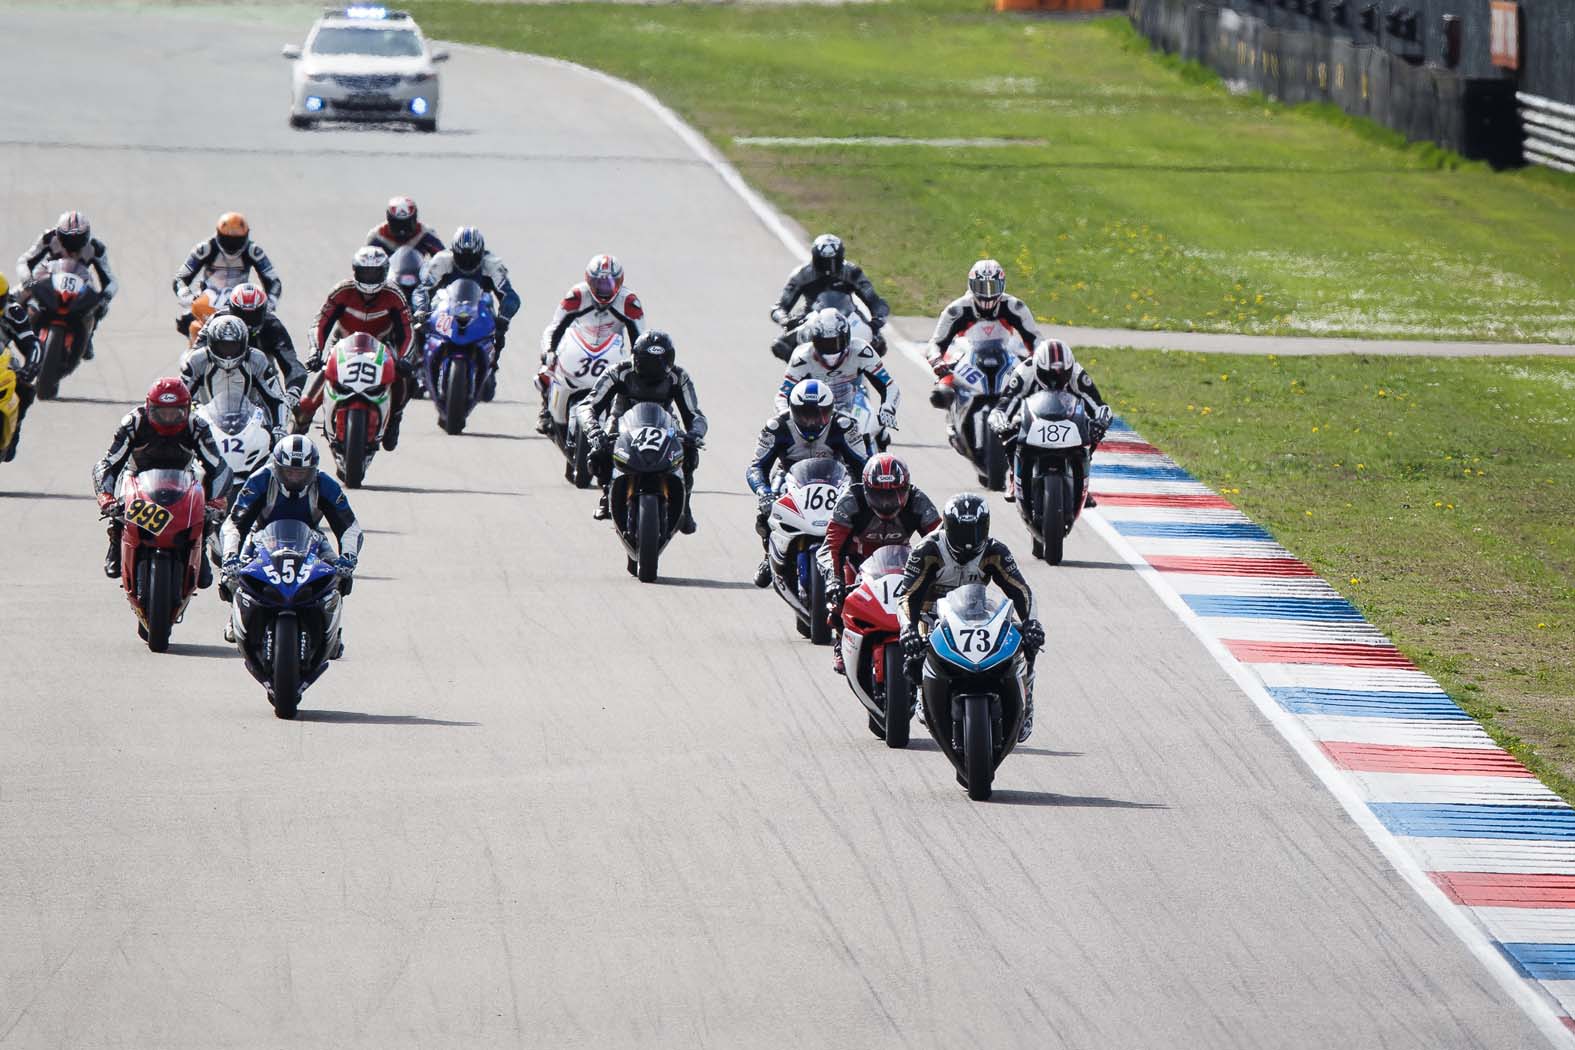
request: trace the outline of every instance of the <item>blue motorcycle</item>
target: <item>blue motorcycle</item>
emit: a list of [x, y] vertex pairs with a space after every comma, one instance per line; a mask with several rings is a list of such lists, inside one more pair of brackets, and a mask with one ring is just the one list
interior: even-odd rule
[[1013, 620], [1011, 603], [993, 599], [983, 584], [969, 584], [955, 590], [938, 601], [934, 624], [929, 634], [930, 650], [924, 662], [921, 690], [927, 725], [933, 738], [956, 769], [957, 778], [972, 800], [987, 800], [991, 797], [994, 771], [1016, 745], [1026, 711], [1025, 698], [1031, 695], [1032, 675], [1021, 632]]
[[471, 411], [479, 400], [490, 399], [490, 387], [493, 382], [496, 308], [492, 298], [476, 281], [461, 279], [436, 292], [426, 327], [427, 332], [423, 358], [424, 384], [437, 408], [440, 426], [449, 434], [461, 434]]
[[278, 719], [295, 719], [303, 690], [324, 673], [331, 657], [340, 651], [341, 584], [335, 566], [323, 556], [328, 549], [323, 535], [300, 521], [281, 521], [270, 524], [252, 538], [243, 552], [244, 565], [236, 580], [232, 608], [232, 627], [249, 673], [266, 688]]

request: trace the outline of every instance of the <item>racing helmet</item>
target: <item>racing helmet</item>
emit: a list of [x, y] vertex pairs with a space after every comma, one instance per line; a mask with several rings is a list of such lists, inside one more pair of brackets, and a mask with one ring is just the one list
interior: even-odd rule
[[835, 402], [829, 385], [817, 379], [804, 379], [795, 385], [789, 395], [790, 416], [794, 427], [805, 442], [816, 441], [832, 422]]
[[188, 427], [191, 400], [190, 393], [182, 381], [175, 377], [165, 377], [157, 380], [149, 387], [144, 404], [145, 417], [156, 434], [168, 437], [182, 433]]
[[216, 239], [220, 247], [226, 254], [233, 255], [237, 254], [245, 248], [249, 240], [249, 225], [244, 215], [237, 212], [226, 212], [218, 218], [216, 225]]
[[2, 269], [0, 272], [0, 309], [3, 309], [6, 300], [9, 294], [9, 283]]
[[834, 308], [828, 307], [817, 312], [810, 322], [810, 333], [814, 356], [828, 369], [836, 369], [847, 356], [851, 338], [851, 327], [847, 317]]
[[867, 461], [862, 471], [862, 486], [866, 502], [874, 514], [883, 521], [893, 521], [908, 504], [912, 491], [910, 470], [901, 459], [891, 453], [879, 453]]
[[372, 296], [382, 289], [387, 280], [389, 271], [389, 256], [380, 246], [363, 246], [355, 252], [352, 261], [353, 277], [357, 288], [364, 296]]
[[55, 226], [55, 236], [66, 251], [73, 254], [80, 252], [86, 247], [91, 235], [91, 228], [88, 218], [81, 212], [71, 210], [61, 214]]
[[816, 237], [811, 246], [811, 259], [815, 272], [822, 276], [831, 276], [841, 272], [845, 259], [845, 249], [841, 238], [833, 234], [825, 233]]
[[206, 349], [213, 361], [224, 370], [233, 370], [243, 363], [249, 353], [249, 331], [247, 325], [240, 317], [230, 314], [222, 314], [213, 318], [206, 328]]
[[400, 246], [390, 258], [389, 265], [392, 276], [392, 282], [405, 298], [409, 302], [420, 283], [422, 260], [418, 252], [408, 246]]
[[971, 267], [968, 277], [968, 288], [976, 310], [982, 315], [993, 316], [1005, 291], [1006, 275], [1000, 263], [993, 259], [983, 259], [978, 261]]
[[415, 201], [407, 196], [396, 196], [389, 199], [385, 213], [387, 226], [390, 233], [397, 241], [402, 243], [411, 239], [416, 232], [418, 225], [418, 209]]
[[314, 443], [306, 435], [292, 434], [281, 438], [275, 445], [271, 453], [269, 465], [281, 488], [288, 494], [294, 496], [304, 492], [317, 475], [319, 462], [319, 453]]
[[1044, 339], [1036, 345], [1033, 356], [1033, 362], [1037, 378], [1046, 387], [1053, 390], [1065, 390], [1075, 370], [1075, 360], [1069, 348], [1063, 341], [1056, 339]]
[[982, 553], [989, 539], [990, 517], [988, 505], [983, 497], [974, 493], [959, 493], [948, 500], [943, 513], [943, 527], [944, 542], [951, 556], [959, 562], [971, 561]]
[[452, 255], [456, 269], [464, 273], [474, 274], [481, 268], [485, 252], [485, 240], [480, 230], [473, 226], [461, 226], [456, 230], [451, 246]]
[[266, 318], [268, 310], [268, 297], [265, 291], [253, 283], [245, 282], [231, 289], [228, 300], [229, 311], [243, 322], [252, 333], [258, 332]]
[[592, 258], [587, 264], [585, 272], [585, 279], [593, 297], [597, 303], [606, 306], [614, 300], [622, 286], [624, 274], [623, 267], [616, 257], [608, 254], [600, 254]]
[[642, 333], [633, 345], [631, 354], [635, 371], [643, 380], [658, 381], [674, 363], [676, 351], [670, 336], [664, 331], [652, 329]]

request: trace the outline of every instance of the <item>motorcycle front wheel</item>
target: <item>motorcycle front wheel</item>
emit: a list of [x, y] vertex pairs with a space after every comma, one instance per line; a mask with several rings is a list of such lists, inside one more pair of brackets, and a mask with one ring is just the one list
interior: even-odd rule
[[66, 347], [66, 333], [62, 327], [50, 327], [44, 341], [38, 369], [37, 395], [40, 400], [52, 400], [58, 396], [60, 381], [65, 369]]
[[360, 488], [364, 480], [366, 461], [367, 435], [367, 414], [362, 411], [351, 411], [346, 420], [343, 456], [344, 462], [344, 477], [347, 486], [352, 489]]
[[299, 624], [293, 612], [279, 615], [273, 626], [272, 701], [277, 718], [289, 720], [296, 717], [301, 694], [299, 642]]
[[444, 404], [443, 423], [445, 431], [452, 435], [460, 434], [464, 429], [469, 408], [470, 367], [468, 362], [462, 359], [455, 359], [450, 363], [447, 374], [447, 383], [444, 393]]
[[637, 544], [637, 577], [641, 582], [650, 583], [657, 578], [662, 526], [662, 506], [657, 494], [648, 492], [640, 496], [638, 506], [638, 519], [636, 524]]
[[1064, 557], [1065, 519], [1063, 502], [1064, 494], [1063, 477], [1058, 473], [1045, 473], [1040, 479], [1041, 507], [1039, 524], [1042, 536], [1043, 558], [1048, 564], [1059, 565]]
[[963, 746], [964, 774], [967, 781], [967, 791], [971, 800], [984, 801], [991, 798], [994, 767], [993, 745], [990, 712], [990, 698], [986, 696], [968, 696], [965, 702], [963, 725]]
[[155, 549], [147, 559], [141, 598], [146, 625], [148, 649], [159, 654], [168, 650], [180, 582], [179, 574], [182, 567], [175, 559], [173, 551]]
[[894, 639], [886, 644], [883, 653], [886, 710], [884, 740], [889, 748], [898, 749], [906, 748], [910, 739], [911, 714], [910, 707], [912, 692], [907, 679], [904, 653], [901, 645]]

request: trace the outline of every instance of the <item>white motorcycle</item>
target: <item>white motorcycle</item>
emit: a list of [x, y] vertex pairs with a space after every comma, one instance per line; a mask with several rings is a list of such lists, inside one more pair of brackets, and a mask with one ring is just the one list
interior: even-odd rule
[[795, 613], [799, 633], [818, 645], [829, 644], [831, 638], [825, 589], [826, 581], [816, 559], [847, 476], [846, 469], [839, 460], [820, 458], [797, 462], [782, 475], [780, 492], [768, 516], [768, 555], [775, 590]]
[[1028, 350], [1018, 336], [999, 322], [991, 320], [977, 323], [956, 340], [947, 356], [950, 363], [952, 380], [946, 400], [948, 440], [954, 449], [973, 463], [980, 482], [995, 491], [1003, 490], [1008, 466], [1007, 452], [1000, 438], [992, 431], [987, 422], [990, 412], [998, 404], [1016, 366], [1028, 356]]
[[568, 329], [555, 350], [552, 365], [541, 374], [547, 385], [547, 406], [552, 419], [551, 437], [565, 456], [565, 478], [579, 488], [588, 488], [592, 480], [588, 450], [576, 408], [609, 369], [629, 356], [626, 332], [620, 324], [608, 334], [597, 330], [607, 326], [583, 326], [577, 322]]
[[[211, 400], [196, 407], [196, 414], [207, 420], [220, 451], [231, 471], [231, 485], [225, 494], [231, 505], [241, 486], [252, 473], [266, 464], [272, 447], [272, 419], [264, 408], [248, 400], [239, 391], [224, 389]], [[217, 531], [209, 537], [208, 550], [215, 566], [220, 563]]]

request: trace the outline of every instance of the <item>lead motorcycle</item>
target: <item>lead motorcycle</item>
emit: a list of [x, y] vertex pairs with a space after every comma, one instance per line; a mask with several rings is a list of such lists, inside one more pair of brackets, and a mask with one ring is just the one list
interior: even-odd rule
[[796, 462], [782, 476], [782, 490], [771, 507], [767, 522], [769, 530], [767, 550], [774, 589], [794, 612], [797, 630], [815, 645], [829, 644], [831, 638], [827, 607], [825, 578], [816, 560], [841, 491], [848, 478], [842, 462], [824, 457]]
[[578, 419], [577, 407], [611, 367], [628, 358], [627, 336], [620, 321], [613, 332], [602, 336], [577, 322], [568, 328], [556, 349], [552, 366], [538, 373], [538, 385], [545, 384], [548, 409], [552, 419], [551, 438], [565, 456], [565, 478], [580, 489], [589, 487], [592, 480], [588, 442]]
[[688, 496], [682, 472], [685, 452], [683, 433], [676, 420], [660, 405], [643, 402], [630, 408], [620, 419], [612, 456], [613, 466], [609, 491], [611, 518], [626, 551], [628, 571], [642, 582], [652, 582], [657, 578], [659, 557], [677, 530]]
[[231, 614], [232, 627], [248, 671], [265, 688], [278, 719], [295, 719], [303, 691], [320, 677], [341, 647], [342, 592], [348, 589], [348, 581], [341, 581], [334, 565], [323, 557], [326, 542], [323, 535], [301, 521], [274, 521], [250, 539], [243, 553], [244, 564], [236, 578]]
[[1014, 369], [1026, 353], [1021, 340], [998, 322], [986, 321], [974, 325], [956, 342], [950, 355], [952, 381], [942, 402], [947, 412], [947, 434], [951, 446], [974, 465], [980, 483], [995, 491], [1003, 490], [1009, 458], [1004, 445], [988, 424], [988, 415], [1000, 401]]
[[423, 381], [437, 409], [440, 427], [449, 434], [461, 434], [469, 416], [493, 375], [496, 317], [493, 299], [477, 282], [461, 279], [443, 288], [434, 296], [423, 355]]
[[897, 605], [898, 591], [910, 552], [907, 545], [885, 545], [875, 551], [860, 565], [855, 586], [844, 598], [842, 648], [849, 686], [867, 711], [869, 730], [892, 748], [904, 748], [908, 745], [915, 692], [907, 678]]
[[791, 316], [784, 323], [784, 340], [773, 344], [771, 348], [774, 355], [785, 362], [790, 358], [792, 349], [801, 339], [801, 329], [808, 319], [821, 310], [827, 308], [835, 309], [848, 320], [853, 341], [863, 340], [874, 345], [880, 355], [884, 356], [886, 349], [885, 340], [877, 340], [869, 316], [855, 296], [846, 292], [828, 288], [815, 297], [804, 313]]
[[991, 798], [994, 772], [1016, 745], [1025, 714], [1025, 701], [1033, 684], [1022, 636], [1012, 617], [1012, 603], [993, 598], [983, 584], [969, 584], [952, 591], [937, 602], [935, 622], [928, 635], [929, 649], [923, 667], [921, 695], [929, 732], [956, 770], [957, 779], [974, 801]]
[[1042, 390], [1030, 397], [1024, 405], [1014, 444], [1014, 469], [1022, 484], [1017, 500], [1019, 512], [1033, 537], [1033, 555], [1055, 566], [1063, 560], [1064, 542], [1086, 504], [1091, 453], [1100, 436], [1098, 424], [1087, 416], [1083, 400], [1067, 392]]
[[164, 652], [168, 648], [172, 626], [181, 619], [188, 603], [197, 588], [206, 522], [206, 499], [202, 483], [187, 469], [150, 469], [124, 478], [117, 513], [122, 521], [121, 548], [122, 586], [138, 620], [138, 633], [152, 652]]
[[95, 283], [88, 268], [74, 259], [53, 260], [41, 267], [26, 287], [29, 321], [40, 343], [36, 388], [38, 398], [46, 400], [57, 398], [61, 380], [77, 368], [92, 340], [97, 321], [96, 311], [102, 300], [102, 293]]

